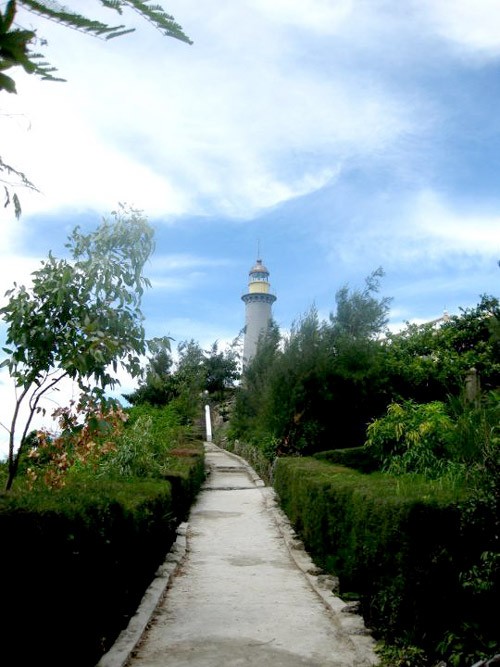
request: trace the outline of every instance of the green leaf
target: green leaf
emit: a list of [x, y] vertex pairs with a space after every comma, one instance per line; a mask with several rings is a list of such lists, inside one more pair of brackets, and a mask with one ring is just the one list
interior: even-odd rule
[[14, 80], [10, 77], [0, 72], [0, 90], [5, 90], [10, 93], [16, 94], [17, 92]]
[[14, 20], [15, 15], [16, 11], [16, 5], [15, 0], [9, 0], [6, 6], [5, 13], [3, 19], [2, 31], [6, 31], [10, 29]]

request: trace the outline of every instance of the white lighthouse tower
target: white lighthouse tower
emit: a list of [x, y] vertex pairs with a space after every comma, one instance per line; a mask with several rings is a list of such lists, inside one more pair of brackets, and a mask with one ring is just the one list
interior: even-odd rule
[[263, 264], [261, 259], [257, 259], [255, 265], [250, 269], [249, 276], [248, 292], [241, 297], [245, 304], [245, 328], [243, 358], [243, 367], [245, 367], [255, 355], [259, 338], [264, 333], [268, 330], [271, 319], [271, 309], [272, 305], [276, 299], [276, 296], [270, 292], [269, 275], [269, 271]]

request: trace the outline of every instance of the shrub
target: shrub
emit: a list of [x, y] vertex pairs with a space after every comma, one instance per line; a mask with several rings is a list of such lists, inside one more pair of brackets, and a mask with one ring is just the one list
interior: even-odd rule
[[455, 435], [455, 426], [448, 414], [445, 404], [439, 401], [422, 404], [417, 404], [412, 401], [406, 401], [402, 403], [393, 403], [388, 407], [386, 416], [373, 421], [368, 425], [366, 446], [371, 455], [378, 460], [385, 471], [395, 474], [417, 473], [432, 478], [440, 477], [445, 473], [449, 454]]
[[366, 447], [352, 447], [354, 448], [343, 449], [327, 450], [314, 455], [315, 459], [337, 464], [351, 468], [360, 472], [368, 473], [377, 470], [379, 466], [377, 461]]
[[164, 481], [94, 482], [87, 479], [83, 484], [70, 479], [63, 489], [41, 488], [25, 492], [19, 487], [13, 494], [0, 498], [0, 529], [3, 546], [0, 556], [1, 571], [9, 574], [1, 584], [4, 603], [0, 621], [5, 642], [2, 647], [2, 658], [9, 664], [27, 664], [46, 663], [57, 667], [70, 664], [76, 667], [91, 667], [111, 644], [134, 612], [146, 588], [175, 537], [174, 510], [170, 485]]
[[[400, 647], [409, 646], [424, 652], [433, 660], [453, 658], [460, 667], [471, 667], [466, 656], [487, 654], [498, 633], [496, 618], [492, 612], [499, 594], [498, 557], [484, 552], [499, 552], [494, 546], [496, 532], [493, 507], [464, 486], [457, 488], [443, 479], [438, 483], [415, 476], [392, 477], [382, 473], [364, 475], [350, 469], [307, 458], [279, 458], [275, 468], [275, 487], [284, 510], [318, 564], [339, 577], [341, 595], [356, 593], [366, 622], [376, 636]], [[463, 657], [458, 658], [460, 644]], [[401, 659], [408, 654], [400, 650]], [[464, 507], [471, 507], [467, 516]]]
[[4, 603], [0, 624], [6, 637], [15, 638], [29, 633], [29, 641], [5, 641], [1, 656], [11, 664], [46, 663], [58, 667], [69, 664], [79, 667], [91, 667], [110, 646], [135, 610], [145, 590], [175, 537], [175, 527], [184, 519], [204, 477], [203, 444], [191, 440], [186, 427], [180, 427], [177, 413], [164, 409], [133, 409], [123, 436], [118, 436], [111, 449], [99, 457], [76, 458], [65, 472], [63, 485], [43, 484], [44, 470], [51, 469], [54, 457], [38, 461], [39, 482], [32, 484], [23, 477], [9, 494], [0, 495], [0, 531], [3, 547], [0, 551], [0, 570], [6, 574], [2, 589]]

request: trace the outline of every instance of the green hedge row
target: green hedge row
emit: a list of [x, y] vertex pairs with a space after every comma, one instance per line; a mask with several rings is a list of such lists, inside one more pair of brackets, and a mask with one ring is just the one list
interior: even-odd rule
[[379, 461], [376, 461], [365, 446], [342, 449], [326, 450], [312, 455], [316, 459], [348, 467], [364, 473], [368, 473], [373, 472], [379, 469], [380, 465]]
[[11, 493], [0, 496], [0, 549], [1, 597], [0, 627], [3, 641], [1, 651], [2, 662], [11, 665], [48, 664], [52, 666], [92, 667], [111, 645], [136, 609], [157, 568], [163, 560], [175, 537], [176, 526], [184, 517], [204, 478], [203, 447], [191, 444], [188, 451], [181, 454], [182, 464], [167, 480], [89, 481], [71, 481], [64, 489]]
[[274, 483], [281, 505], [317, 563], [340, 578], [341, 595], [359, 598], [365, 621], [376, 637], [391, 641], [402, 641], [421, 647], [431, 656], [445, 655], [449, 651], [457, 653], [456, 644], [460, 641], [468, 642], [474, 651], [487, 651], [498, 637], [498, 623], [492, 610], [498, 606], [498, 586], [481, 591], [479, 587], [464, 587], [464, 574], [480, 561], [482, 535], [474, 524], [465, 522], [457, 492], [436, 483], [392, 478], [381, 473], [365, 474], [340, 466], [308, 458], [280, 458], [276, 463]]

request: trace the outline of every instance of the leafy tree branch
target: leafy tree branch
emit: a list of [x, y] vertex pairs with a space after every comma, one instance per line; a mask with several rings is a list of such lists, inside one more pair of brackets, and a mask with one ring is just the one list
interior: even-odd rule
[[[0, 7], [0, 92], [17, 93], [15, 80], [9, 70], [21, 67], [27, 74], [34, 74], [44, 80], [53, 81], [64, 81], [57, 73], [56, 68], [46, 61], [45, 56], [37, 50], [46, 45], [46, 41], [33, 30], [15, 24], [19, 6], [28, 12], [57, 23], [66, 28], [70, 28], [106, 40], [125, 35], [136, 30], [123, 23], [112, 25], [83, 15], [52, 0], [8, 0], [4, 8]], [[188, 44], [192, 43], [179, 24], [159, 4], [153, 4], [148, 0], [97, 0], [103, 7], [115, 11], [121, 16], [126, 9], [133, 11], [165, 36], [177, 39]], [[0, 183], [4, 183], [4, 208], [12, 205], [17, 219], [21, 214], [20, 200], [8, 178], [14, 176], [17, 180], [17, 185], [37, 191], [36, 187], [23, 173], [0, 159], [0, 174], [4, 174], [4, 178], [0, 178]]]
[[6, 163], [5, 163], [0, 156], [0, 175], [3, 171], [6, 177], [0, 177], [0, 183], [2, 183], [4, 188], [4, 209], [13, 204], [16, 218], [19, 218], [21, 214], [21, 207], [20, 200], [16, 192], [11, 192], [10, 188], [12, 187], [11, 177], [14, 177], [20, 185], [37, 192], [40, 190], [29, 180], [25, 174]]
[[[0, 90], [15, 93], [16, 87], [13, 78], [3, 73], [9, 68], [20, 66], [29, 74], [33, 73], [47, 80], [62, 80], [54, 75], [55, 69], [44, 61], [44, 56], [33, 49], [37, 42], [37, 32], [16, 26], [15, 19], [19, 5], [29, 12], [68, 28], [74, 29], [107, 40], [134, 32], [136, 28], [130, 27], [123, 23], [112, 25], [83, 15], [52, 0], [9, 0], [5, 6], [5, 10], [0, 12]], [[122, 15], [124, 9], [131, 9], [152, 25], [164, 35], [191, 44], [192, 42], [172, 16], [165, 12], [161, 6], [151, 3], [147, 0], [99, 0], [101, 5]], [[45, 41], [41, 39], [41, 46], [46, 45]]]

